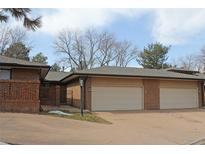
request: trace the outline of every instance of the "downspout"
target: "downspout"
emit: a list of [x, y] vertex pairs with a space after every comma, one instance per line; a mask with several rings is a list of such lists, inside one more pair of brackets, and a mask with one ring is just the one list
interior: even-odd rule
[[86, 78], [81, 77], [79, 78], [80, 88], [80, 113], [82, 117], [84, 114], [83, 112], [84, 108], [84, 90], [85, 92], [84, 87], [85, 83], [84, 85], [85, 79]]
[[81, 77], [83, 76], [79, 77], [80, 87], [80, 112], [82, 117], [84, 114], [85, 105], [86, 95], [86, 85], [87, 77], [85, 76]]

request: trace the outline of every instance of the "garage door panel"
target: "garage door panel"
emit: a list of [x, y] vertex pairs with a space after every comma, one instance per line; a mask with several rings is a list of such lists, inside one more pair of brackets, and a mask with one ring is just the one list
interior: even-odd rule
[[92, 87], [92, 110], [95, 111], [103, 111], [122, 110], [135, 110], [142, 109], [143, 107], [143, 99], [142, 88], [130, 87]]
[[196, 88], [188, 89], [170, 88], [160, 88], [160, 109], [172, 109], [189, 108], [194, 108], [198, 107], [198, 90]]

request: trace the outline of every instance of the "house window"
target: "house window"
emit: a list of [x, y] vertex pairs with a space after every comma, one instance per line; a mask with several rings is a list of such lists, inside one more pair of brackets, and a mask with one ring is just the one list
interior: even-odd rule
[[10, 70], [2, 69], [0, 69], [0, 80], [10, 80], [11, 78], [11, 74]]

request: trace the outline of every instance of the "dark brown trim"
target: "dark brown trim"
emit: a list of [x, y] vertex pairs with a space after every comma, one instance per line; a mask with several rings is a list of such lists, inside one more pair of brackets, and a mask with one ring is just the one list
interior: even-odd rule
[[101, 76], [105, 77], [106, 76], [111, 77], [109, 76], [120, 77], [139, 77], [153, 79], [161, 79], [159, 78], [166, 79], [171, 79], [186, 80], [199, 80], [204, 81], [205, 79], [198, 79], [194, 78], [196, 79], [192, 78], [181, 78], [171, 77], [167, 77], [157, 76], [159, 77], [153, 76], [146, 76], [132, 75], [117, 75], [103, 74], [75, 74], [73, 75], [78, 75], [93, 76]]
[[10, 63], [9, 64], [7, 63], [0, 63], [1, 66], [11, 66], [24, 67], [28, 67], [32, 68], [30, 67], [39, 68], [49, 68], [52, 66], [44, 65], [46, 66], [42, 65], [38, 65], [40, 66], [36, 65], [28, 65], [24, 64], [26, 65], [22, 64]]
[[204, 82], [202, 82], [201, 85], [201, 89], [202, 93], [201, 91], [202, 95], [202, 106], [205, 106], [204, 97]]
[[10, 69], [10, 80], [13, 79], [13, 71], [14, 70]]

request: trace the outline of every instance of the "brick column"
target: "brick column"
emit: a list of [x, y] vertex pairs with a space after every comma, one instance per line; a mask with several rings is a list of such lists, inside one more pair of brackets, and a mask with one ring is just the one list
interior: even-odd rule
[[200, 108], [204, 106], [204, 82], [199, 81], [198, 84], [198, 94], [199, 102], [199, 106]]
[[85, 99], [84, 97], [85, 101], [85, 109], [92, 111], [91, 110], [91, 78], [87, 78], [85, 84], [85, 93], [84, 91], [85, 97], [84, 95]]
[[56, 101], [55, 103], [58, 107], [60, 104], [60, 86], [58, 85], [56, 85], [55, 89], [56, 87]]
[[63, 104], [67, 104], [66, 100], [67, 90], [67, 86], [65, 85], [61, 85], [60, 88], [60, 103]]
[[204, 82], [201, 83], [202, 89], [202, 106], [205, 106], [205, 103], [204, 100], [205, 102], [204, 97]]

